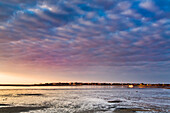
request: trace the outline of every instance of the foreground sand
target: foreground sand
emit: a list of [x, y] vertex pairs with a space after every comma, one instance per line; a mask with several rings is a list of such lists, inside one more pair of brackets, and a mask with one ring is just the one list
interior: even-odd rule
[[42, 106], [44, 107], [27, 107], [19, 106], [15, 106], [13, 107], [6, 107], [0, 108], [0, 113], [13, 113], [26, 112], [33, 110], [37, 110], [47, 108], [47, 107]]

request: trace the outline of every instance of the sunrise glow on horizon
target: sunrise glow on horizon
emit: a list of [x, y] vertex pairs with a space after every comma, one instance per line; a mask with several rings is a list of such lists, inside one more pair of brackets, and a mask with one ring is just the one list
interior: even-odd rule
[[78, 81], [83, 82], [119, 82], [170, 83], [170, 5], [170, 0], [70, 0], [0, 0], [0, 84], [33, 83], [58, 82], [74, 82]]

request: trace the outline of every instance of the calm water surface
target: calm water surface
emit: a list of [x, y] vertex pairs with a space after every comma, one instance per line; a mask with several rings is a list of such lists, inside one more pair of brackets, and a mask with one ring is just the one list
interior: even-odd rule
[[[170, 90], [168, 89], [131, 89], [118, 87], [108, 86], [73, 86], [69, 87], [69, 86], [64, 87], [60, 86], [58, 87], [54, 87], [50, 86], [52, 87], [0, 87], [0, 108], [4, 107], [17, 106], [26, 106], [30, 107], [41, 106], [48, 106], [48, 108], [37, 110], [28, 111], [31, 113], [89, 113], [104, 113], [112, 113], [115, 109], [120, 108], [137, 108], [146, 109], [150, 111], [139, 111], [137, 112], [144, 113], [148, 113], [146, 112], [153, 113], [157, 113], [163, 112], [161, 113], [166, 113], [170, 112]], [[9, 104], [8, 106], [2, 105], [4, 104]]]

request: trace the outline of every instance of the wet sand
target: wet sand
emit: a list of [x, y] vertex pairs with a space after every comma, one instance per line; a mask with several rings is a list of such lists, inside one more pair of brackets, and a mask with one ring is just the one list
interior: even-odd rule
[[43, 106], [41, 107], [29, 107], [19, 106], [16, 106], [12, 107], [6, 107], [0, 108], [0, 113], [13, 113], [26, 112], [33, 110], [36, 110], [48, 108], [48, 107]]
[[10, 106], [10, 104], [0, 104], [0, 106]]
[[141, 112], [151, 111], [149, 110], [138, 108], [117, 108], [112, 112], [115, 113], [135, 113], [140, 111]]
[[[115, 108], [114, 112], [113, 110], [112, 113], [131, 113], [144, 112], [152, 112], [149, 110], [138, 108]], [[110, 112], [111, 111], [107, 110], [95, 109], [96, 110], [91, 110], [79, 112], [74, 112], [77, 113], [92, 113], [101, 112], [99, 113], [104, 112], [105, 112], [109, 111], [109, 112], [110, 113]]]
[[43, 96], [43, 94], [17, 94], [17, 96]]
[[168, 113], [169, 109], [169, 94], [170, 94], [169, 90], [165, 89], [130, 89], [126, 88], [94, 87], [85, 87], [81, 88], [79, 87], [78, 89], [74, 88], [75, 89], [69, 88], [64, 89], [59, 88], [53, 89], [35, 89], [25, 89], [19, 90], [15, 89], [7, 90], [0, 90], [2, 91], [0, 95], [0, 113], [11, 113], [28, 112], [32, 112], [57, 113], [98, 113], [96, 112], [103, 113], [103, 112], [110, 113], [149, 113], [153, 112], [160, 113]]
[[124, 101], [119, 100], [114, 100], [112, 101], [108, 101], [108, 103], [120, 103]]

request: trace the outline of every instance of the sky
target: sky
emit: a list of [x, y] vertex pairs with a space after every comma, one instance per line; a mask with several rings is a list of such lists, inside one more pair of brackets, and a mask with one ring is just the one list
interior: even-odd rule
[[166, 83], [170, 83], [170, 0], [0, 0], [0, 83], [30, 83], [53, 82], [69, 82], [73, 81], [84, 82], [123, 82]]

